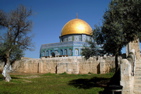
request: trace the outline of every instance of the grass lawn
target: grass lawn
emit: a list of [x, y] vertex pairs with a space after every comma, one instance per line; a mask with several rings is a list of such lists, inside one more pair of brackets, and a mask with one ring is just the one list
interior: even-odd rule
[[100, 91], [103, 91], [106, 84], [110, 79], [113, 75], [113, 73], [103, 74], [90, 74], [80, 75], [68, 74], [62, 73], [64, 74], [15, 74], [13, 75], [11, 74], [12, 79], [11, 82], [6, 82], [3, 80], [2, 79], [2, 75], [0, 75], [0, 94], [99, 94]]

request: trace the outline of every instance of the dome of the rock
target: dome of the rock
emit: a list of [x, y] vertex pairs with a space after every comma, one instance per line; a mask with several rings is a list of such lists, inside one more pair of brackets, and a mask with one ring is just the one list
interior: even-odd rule
[[83, 20], [76, 18], [77, 19], [73, 19], [67, 22], [62, 29], [61, 36], [73, 34], [81, 34], [92, 35], [92, 29], [88, 23]]
[[40, 55], [40, 57], [56, 57], [73, 56], [81, 56], [82, 48], [84, 48], [84, 44], [86, 48], [90, 46], [87, 41], [93, 41], [92, 34], [92, 29], [88, 23], [83, 20], [76, 18], [77, 19], [73, 19], [67, 22], [62, 29], [61, 34], [59, 37], [60, 41], [60, 43], [56, 43], [44, 44], [41, 46]]

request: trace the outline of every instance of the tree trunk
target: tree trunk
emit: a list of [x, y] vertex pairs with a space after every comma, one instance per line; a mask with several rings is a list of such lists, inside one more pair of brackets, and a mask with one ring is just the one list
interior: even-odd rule
[[116, 54], [115, 57], [115, 73], [118, 69], [118, 54]]
[[7, 64], [4, 66], [3, 72], [2, 70], [2, 74], [4, 77], [6, 82], [10, 82], [11, 78], [9, 74], [9, 73], [11, 70], [11, 65]]
[[6, 64], [5, 64], [3, 69], [2, 74], [3, 75], [6, 82], [10, 82], [11, 78], [11, 76], [9, 74], [11, 71], [12, 70], [10, 60], [9, 61], [9, 56], [7, 54], [6, 59]]

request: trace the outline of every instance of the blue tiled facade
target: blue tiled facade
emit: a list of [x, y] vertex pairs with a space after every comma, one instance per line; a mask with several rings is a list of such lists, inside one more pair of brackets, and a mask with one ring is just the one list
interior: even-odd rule
[[82, 34], [73, 34], [71, 35], [61, 36], [60, 39], [60, 43], [58, 43], [44, 44], [41, 46], [40, 53], [40, 57], [47, 57], [54, 56], [52, 57], [61, 56], [59, 57], [66, 56], [81, 56], [81, 52], [83, 47], [85, 46], [83, 45], [88, 46], [89, 46], [87, 42], [85, 41], [91, 41], [92, 39], [90, 35]]

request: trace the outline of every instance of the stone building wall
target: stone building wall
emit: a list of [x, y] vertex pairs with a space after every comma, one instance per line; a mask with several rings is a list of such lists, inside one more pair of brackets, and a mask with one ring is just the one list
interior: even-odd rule
[[13, 64], [12, 69], [13, 67], [14, 72], [27, 73], [60, 73], [77, 74], [84, 74], [93, 73], [97, 74], [99, 73], [104, 74], [102, 73], [107, 73], [112, 69], [115, 67], [114, 64], [114, 57], [91, 57], [90, 59], [86, 60], [82, 57], [81, 56], [77, 57], [71, 56], [73, 57], [63, 57], [47, 58], [35, 59], [27, 58], [23, 58], [19, 61], [17, 61]]

